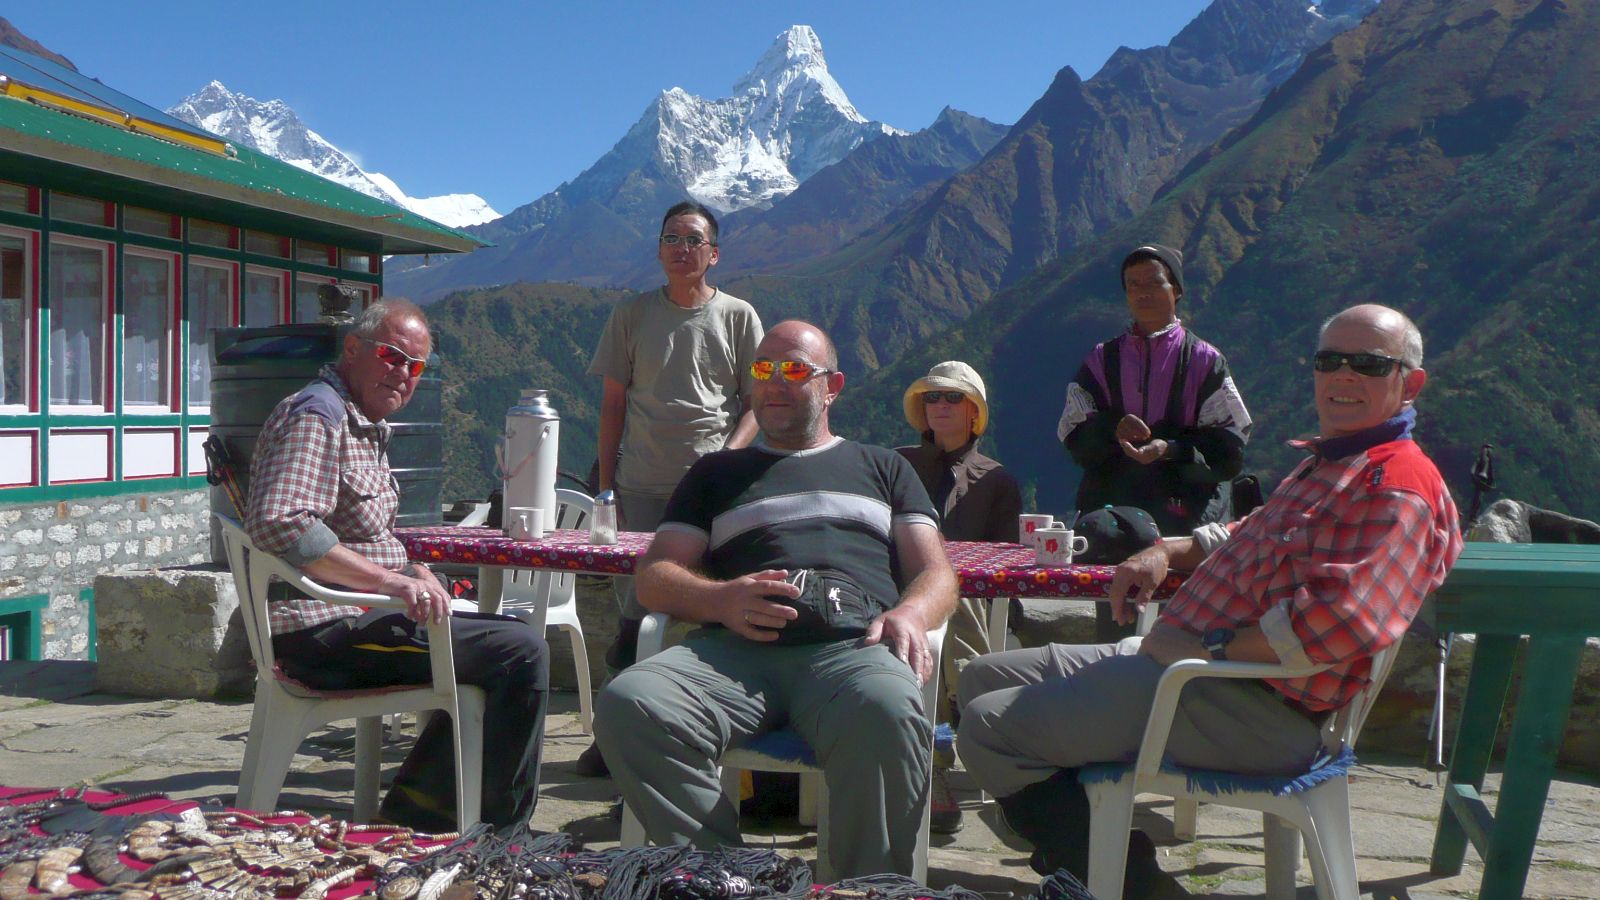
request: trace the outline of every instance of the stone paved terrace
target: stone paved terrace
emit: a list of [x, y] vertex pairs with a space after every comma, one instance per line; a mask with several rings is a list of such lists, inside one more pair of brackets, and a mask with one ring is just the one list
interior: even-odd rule
[[[250, 716], [251, 704], [134, 699], [94, 692], [93, 662], [0, 663], [0, 783], [57, 786], [83, 782], [122, 792], [163, 791], [174, 797], [233, 799]], [[1433, 773], [1412, 759], [1370, 757], [1363, 760], [1352, 788], [1362, 896], [1382, 899], [1475, 897], [1482, 869], [1471, 850], [1462, 876], [1435, 878], [1426, 869], [1440, 793]], [[1183, 844], [1172, 839], [1169, 802], [1148, 797], [1135, 820], [1162, 846], [1162, 864], [1196, 897], [1262, 896], [1260, 819], [1219, 807], [1202, 807], [1199, 841]], [[1562, 772], [1553, 786], [1526, 895], [1531, 898], [1600, 898], [1600, 784]], [[614, 792], [609, 780], [576, 776], [572, 762], [590, 740], [578, 730], [575, 696], [557, 694], [549, 723], [540, 803], [533, 823], [538, 830], [569, 830], [596, 849], [615, 844], [619, 826], [607, 815]], [[935, 837], [929, 864], [932, 887], [960, 884], [994, 898], [1027, 897], [1039, 881], [1025, 866], [1026, 854], [1009, 847], [991, 830], [992, 814], [981, 810], [976, 791], [958, 772], [955, 785], [964, 792], [967, 826], [954, 837]], [[353, 734], [347, 722], [314, 734], [297, 757], [280, 805], [348, 816], [352, 801]], [[748, 833], [750, 842], [811, 857], [815, 837], [792, 825]], [[1492, 773], [1485, 791], [1493, 803], [1499, 778]], [[1313, 897], [1303, 866], [1300, 897]], [[406, 746], [397, 742], [389, 755], [398, 761]]]

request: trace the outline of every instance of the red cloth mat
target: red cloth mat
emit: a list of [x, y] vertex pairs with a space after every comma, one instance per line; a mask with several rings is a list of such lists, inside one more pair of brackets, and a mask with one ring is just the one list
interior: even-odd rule
[[[106, 815], [129, 816], [168, 813], [176, 814], [200, 806], [196, 801], [154, 798], [118, 805], [105, 811]], [[0, 805], [18, 805], [36, 802], [61, 794], [61, 788], [27, 788], [0, 786]], [[332, 899], [354, 897], [369, 891], [372, 880], [362, 879], [328, 892], [327, 897]], [[246, 814], [275, 825], [303, 824], [311, 820], [306, 816], [267, 816], [228, 807], [227, 812]], [[80, 795], [74, 791], [70, 796], [90, 802], [105, 803], [128, 796], [111, 792], [89, 790]], [[359, 843], [374, 843], [388, 836], [391, 832], [359, 832], [346, 835], [346, 840]], [[104, 886], [82, 873], [69, 877], [73, 887], [90, 889]], [[136, 860], [124, 853], [119, 856], [124, 865], [136, 870], [148, 869], [151, 864]], [[417, 846], [432, 849], [444, 846], [448, 841], [417, 841]]]

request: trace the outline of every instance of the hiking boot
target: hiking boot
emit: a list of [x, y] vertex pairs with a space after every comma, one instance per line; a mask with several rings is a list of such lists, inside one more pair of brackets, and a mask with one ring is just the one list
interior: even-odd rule
[[948, 782], [948, 768], [935, 766], [932, 770], [929, 829], [931, 833], [945, 835], [956, 834], [963, 826], [963, 813]]
[[575, 763], [575, 770], [580, 776], [595, 778], [605, 778], [610, 776], [609, 768], [602, 754], [597, 742], [593, 742], [580, 754]]
[[1087, 795], [1077, 778], [1077, 769], [1064, 769], [1009, 796], [996, 798], [1003, 822], [1014, 833], [1035, 848], [1029, 864], [1039, 875], [1047, 875], [1065, 867], [1081, 878], [1088, 867], [1089, 805]]

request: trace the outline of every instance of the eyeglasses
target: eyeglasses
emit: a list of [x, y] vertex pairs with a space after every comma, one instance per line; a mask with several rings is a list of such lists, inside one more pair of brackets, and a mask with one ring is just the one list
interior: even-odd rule
[[409, 377], [420, 377], [426, 367], [426, 360], [413, 357], [394, 345], [368, 338], [361, 339], [377, 347], [376, 354], [380, 361], [391, 366], [404, 366]]
[[941, 401], [951, 404], [961, 404], [967, 397], [962, 391], [930, 391], [922, 394], [922, 402], [926, 405], [932, 405]]
[[670, 246], [675, 246], [682, 243], [693, 249], [697, 249], [704, 245], [716, 246], [715, 242], [704, 238], [697, 234], [681, 235], [667, 233], [659, 236], [660, 243]]
[[1386, 377], [1398, 366], [1404, 367], [1405, 363], [1399, 359], [1378, 354], [1362, 353], [1345, 353], [1329, 350], [1318, 350], [1313, 357], [1313, 367], [1317, 372], [1332, 373], [1347, 365], [1357, 374], [1369, 377]]
[[783, 380], [793, 383], [803, 382], [815, 376], [830, 374], [833, 370], [794, 360], [785, 360], [780, 362], [764, 359], [758, 359], [751, 364], [750, 371], [753, 378], [759, 381], [769, 381], [775, 373], [781, 373]]

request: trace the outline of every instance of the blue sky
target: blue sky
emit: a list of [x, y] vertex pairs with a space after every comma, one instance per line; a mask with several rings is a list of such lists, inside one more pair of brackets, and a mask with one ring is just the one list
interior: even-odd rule
[[229, 3], [188, 0], [13, 0], [0, 10], [19, 30], [69, 58], [85, 73], [155, 106], [168, 107], [213, 79], [259, 99], [284, 99], [320, 134], [416, 196], [471, 191], [506, 213], [575, 176], [615, 144], [659, 91], [676, 85], [698, 95], [722, 98], [787, 26], [806, 23], [817, 29], [832, 74], [864, 115], [909, 130], [925, 127], [946, 104], [1008, 125], [1018, 119], [1066, 64], [1087, 79], [1118, 46], [1164, 45], [1210, 0], [1003, 0], [999, 3], [883, 0], [613, 2], [338, 0]]

